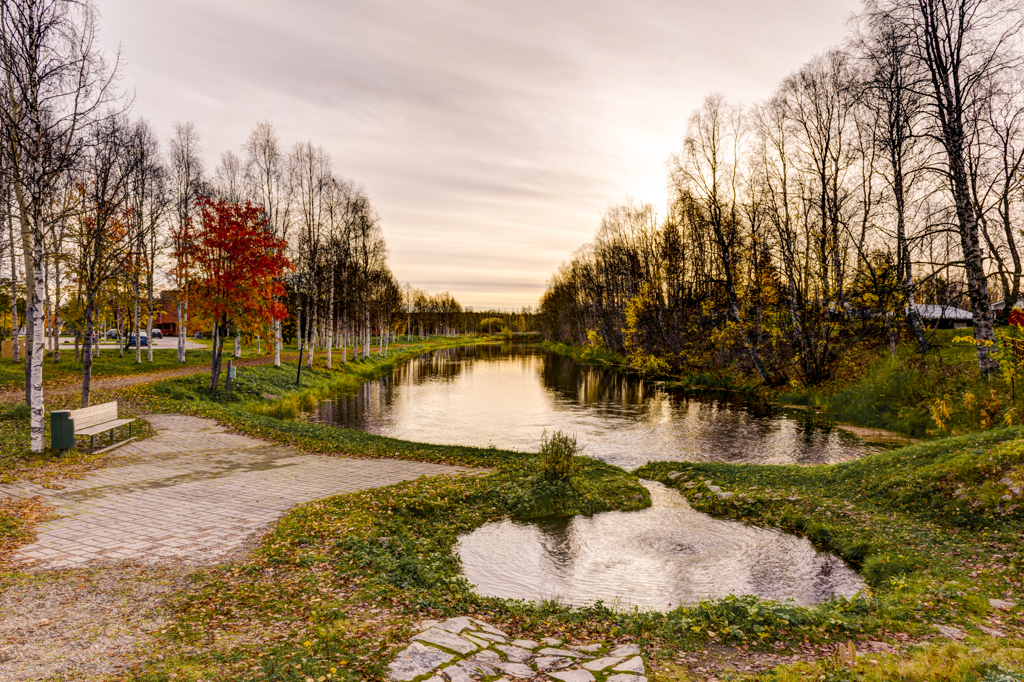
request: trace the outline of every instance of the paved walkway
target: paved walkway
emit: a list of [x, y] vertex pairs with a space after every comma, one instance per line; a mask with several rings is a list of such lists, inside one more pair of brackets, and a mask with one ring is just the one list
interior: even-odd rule
[[227, 432], [213, 421], [178, 415], [154, 415], [145, 418], [159, 434], [151, 439], [133, 442], [120, 449], [119, 454], [131, 457], [127, 463], [92, 472], [80, 480], [62, 480], [63, 490], [51, 490], [30, 482], [0, 486], [0, 497], [44, 496], [62, 518], [38, 526], [36, 543], [22, 547], [12, 561], [42, 569], [80, 567], [92, 562], [132, 560], [152, 564], [171, 558], [197, 564], [213, 563], [241, 545], [248, 536], [278, 519], [296, 505], [332, 495], [388, 485], [425, 476], [479, 474], [484, 470], [396, 460], [365, 460], [303, 454], [295, 450]]

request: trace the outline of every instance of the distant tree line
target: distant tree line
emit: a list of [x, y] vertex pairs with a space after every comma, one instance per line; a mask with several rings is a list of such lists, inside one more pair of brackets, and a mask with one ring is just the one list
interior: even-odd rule
[[579, 249], [552, 277], [540, 305], [540, 323], [549, 337], [578, 344], [597, 343], [628, 355], [633, 363], [652, 373], [697, 369], [735, 361], [766, 383], [822, 380], [833, 372], [839, 339], [873, 334], [894, 346], [903, 335], [928, 348], [920, 304], [959, 306], [972, 312], [979, 367], [985, 373], [995, 370], [993, 323], [1021, 297], [1022, 162], [1024, 158], [1024, 77], [1020, 47], [1022, 19], [1019, 3], [997, 0], [867, 0], [846, 45], [817, 56], [785, 79], [769, 99], [745, 109], [714, 93], [690, 117], [681, 147], [669, 160], [670, 203], [663, 218], [649, 205], [624, 204], [605, 211], [593, 242]]
[[433, 296], [400, 285], [389, 268], [380, 217], [363, 187], [337, 173], [324, 147], [303, 141], [286, 148], [270, 122], [257, 123], [238, 150], [223, 152], [211, 172], [205, 162], [199, 130], [193, 122], [178, 122], [166, 138], [147, 121], [130, 117], [131, 100], [120, 87], [120, 55], [108, 62], [96, 47], [98, 13], [92, 0], [4, 0], [0, 5], [0, 273], [4, 324], [13, 340], [14, 359], [24, 360], [26, 401], [31, 410], [31, 449], [44, 449], [43, 359], [61, 362], [60, 334], [73, 335], [75, 360], [83, 362], [82, 407], [90, 403], [92, 362], [99, 352], [98, 336], [110, 327], [119, 341], [117, 353], [126, 353], [125, 338], [133, 337], [135, 362], [153, 361], [153, 349], [137, 342], [143, 334], [152, 340], [155, 320], [163, 313], [174, 313], [179, 361], [184, 363], [189, 332], [213, 333], [215, 341], [210, 386], [216, 388], [221, 372], [221, 347], [230, 339], [238, 356], [243, 335], [254, 338], [280, 365], [284, 328], [310, 367], [318, 354], [331, 366], [333, 350], [341, 349], [343, 359], [386, 351], [392, 338], [414, 328], [418, 335], [472, 333], [475, 321], [449, 294]]

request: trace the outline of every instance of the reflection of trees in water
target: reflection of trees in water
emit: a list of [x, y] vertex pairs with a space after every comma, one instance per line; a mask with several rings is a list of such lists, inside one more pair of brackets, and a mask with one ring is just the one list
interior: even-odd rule
[[392, 373], [376, 380], [364, 382], [355, 392], [337, 396], [321, 404], [318, 408], [318, 421], [351, 428], [361, 429], [366, 427], [369, 415], [379, 414], [388, 410], [395, 402], [402, 385], [418, 385], [432, 381], [453, 382], [477, 361], [513, 360], [524, 366], [528, 366], [535, 362], [540, 349], [535, 345], [505, 343], [442, 348], [421, 355], [395, 368]]
[[[433, 384], [440, 386], [465, 381], [476, 363], [501, 363], [485, 374], [499, 393], [505, 381], [522, 381], [523, 377], [538, 378], [553, 400], [541, 405], [512, 403], [503, 408], [509, 411], [526, 410], [544, 414], [548, 424], [579, 424], [594, 439], [592, 457], [631, 457], [637, 452], [656, 460], [666, 456], [736, 462], [769, 460], [812, 464], [834, 456], [830, 454], [856, 444], [833, 432], [830, 424], [805, 413], [778, 415], [775, 406], [745, 400], [738, 393], [673, 391], [618, 370], [580, 365], [568, 357], [549, 352], [536, 345], [505, 343], [444, 348], [425, 354], [396, 368], [389, 376], [362, 384], [357, 390], [322, 405], [318, 415], [322, 422], [377, 432], [391, 428], [403, 429], [403, 410], [419, 406], [398, 406], [402, 386]], [[483, 442], [494, 436], [485, 425], [467, 424], [462, 438]], [[423, 400], [448, 399], [426, 387], [419, 392]], [[472, 418], [476, 405], [459, 403], [461, 411]]]
[[444, 348], [424, 354], [410, 362], [395, 369], [393, 376], [399, 383], [421, 384], [430, 381], [453, 381], [476, 362], [481, 361], [485, 362], [497, 360], [510, 361], [527, 367], [535, 361], [535, 357], [540, 350], [536, 345], [505, 343], [503, 344], [490, 344]]
[[545, 518], [533, 521], [532, 523], [540, 535], [540, 543], [544, 550], [542, 558], [551, 565], [551, 575], [567, 577], [572, 575], [572, 570], [576, 557], [572, 544], [571, 520], [560, 518]]
[[615, 406], [624, 407], [643, 407], [656, 392], [656, 387], [624, 373], [577, 364], [569, 357], [551, 353], [544, 354], [541, 369], [541, 375], [544, 385], [565, 401], [577, 404], [597, 407], [600, 413], [600, 409], [609, 410]]

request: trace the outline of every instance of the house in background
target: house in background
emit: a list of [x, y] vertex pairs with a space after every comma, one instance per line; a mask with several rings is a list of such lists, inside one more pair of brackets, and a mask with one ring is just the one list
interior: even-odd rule
[[159, 328], [165, 337], [172, 336], [177, 336], [178, 332], [177, 299], [177, 291], [161, 291], [159, 302], [157, 305], [158, 311], [154, 315], [153, 328]]
[[931, 327], [942, 329], [957, 328], [964, 328], [973, 326], [973, 314], [969, 311], [951, 306], [927, 304], [915, 304], [914, 309], [925, 324]]

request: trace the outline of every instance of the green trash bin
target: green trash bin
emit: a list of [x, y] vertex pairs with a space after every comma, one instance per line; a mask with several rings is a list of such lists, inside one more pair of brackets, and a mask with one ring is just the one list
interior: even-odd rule
[[76, 443], [74, 431], [74, 421], [70, 416], [70, 411], [63, 410], [50, 412], [51, 430], [51, 445], [52, 449], [62, 451], [71, 449], [75, 447]]

